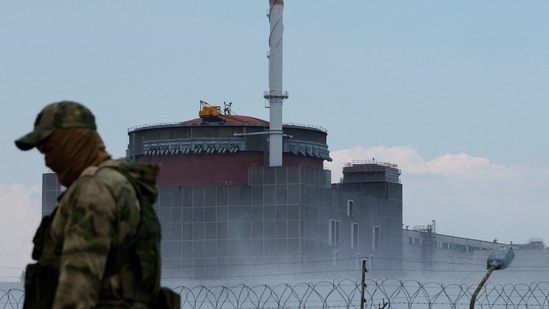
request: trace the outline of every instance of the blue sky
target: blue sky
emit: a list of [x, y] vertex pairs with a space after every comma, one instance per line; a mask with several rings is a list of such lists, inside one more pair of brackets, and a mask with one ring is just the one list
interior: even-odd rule
[[[291, 95], [284, 105], [284, 122], [321, 126], [328, 130], [328, 142], [334, 162], [327, 164], [337, 182], [344, 162], [371, 159], [398, 164], [404, 189], [404, 225], [425, 225], [436, 219], [438, 233], [488, 240], [521, 243], [537, 237], [549, 242], [549, 201], [549, 146], [547, 142], [549, 103], [549, 30], [547, 1], [329, 1], [287, 0], [284, 13], [284, 89]], [[30, 241], [40, 218], [40, 175], [47, 171], [37, 151], [23, 152], [16, 149], [12, 141], [30, 130], [37, 112], [47, 103], [67, 99], [86, 103], [96, 114], [99, 130], [114, 157], [125, 156], [128, 128], [139, 125], [182, 121], [198, 117], [199, 99], [217, 105], [231, 101], [236, 114], [269, 119], [262, 92], [268, 89], [267, 71], [268, 31], [268, 1], [4, 1], [0, 2], [0, 99], [5, 109], [0, 115], [0, 145], [4, 145], [0, 170], [0, 200], [5, 214], [0, 221], [0, 238], [7, 249], [0, 252], [0, 279], [11, 276], [29, 260]]]

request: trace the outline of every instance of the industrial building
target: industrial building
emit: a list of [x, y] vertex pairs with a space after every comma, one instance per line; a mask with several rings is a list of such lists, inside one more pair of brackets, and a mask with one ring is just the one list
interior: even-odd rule
[[338, 266], [350, 263], [363, 256], [370, 256], [381, 259], [390, 257], [392, 261], [401, 259], [402, 189], [399, 179], [400, 172], [395, 165], [376, 162], [355, 162], [344, 168], [342, 183], [331, 185], [331, 172], [323, 168], [323, 161], [331, 160], [326, 142], [327, 132], [322, 128], [298, 125], [283, 125], [282, 166], [269, 167], [269, 122], [254, 118], [221, 113], [204, 112], [204, 108], [218, 110], [219, 106], [206, 105], [202, 102], [201, 117], [179, 123], [130, 128], [127, 157], [137, 162], [161, 165], [159, 180], [160, 196], [156, 206], [163, 228], [163, 258], [166, 275], [177, 277], [211, 277], [232, 272], [253, 271], [253, 265], [261, 267], [275, 263], [310, 268], [313, 262]]

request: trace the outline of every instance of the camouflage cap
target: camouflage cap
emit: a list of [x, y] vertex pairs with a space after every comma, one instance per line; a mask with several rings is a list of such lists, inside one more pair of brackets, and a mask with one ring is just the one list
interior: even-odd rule
[[16, 140], [15, 143], [18, 148], [22, 150], [29, 150], [33, 148], [42, 141], [46, 139], [49, 135], [57, 129], [62, 128], [80, 127], [93, 129], [96, 130], [95, 118], [91, 111], [83, 105], [79, 103], [70, 101], [62, 101], [49, 104], [39, 113], [35, 121], [33, 131]]

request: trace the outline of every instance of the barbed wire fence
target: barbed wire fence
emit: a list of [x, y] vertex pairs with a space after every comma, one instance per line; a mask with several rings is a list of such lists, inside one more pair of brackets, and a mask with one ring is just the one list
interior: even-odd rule
[[[304, 282], [293, 284], [285, 283], [273, 285], [260, 284], [251, 286], [244, 284], [230, 286], [220, 285], [208, 287], [204, 286], [177, 286], [172, 288], [181, 295], [181, 308], [198, 309], [209, 309], [294, 308], [361, 308], [361, 280], [345, 280], [340, 281]], [[365, 299], [365, 309], [392, 308], [400, 309], [425, 308], [432, 309], [443, 308], [469, 308], [471, 296], [477, 286], [462, 284], [446, 284], [431, 282], [424, 283], [413, 280], [383, 279], [385, 280], [366, 280]], [[549, 281], [526, 284], [486, 284], [477, 298], [475, 308], [549, 308]], [[0, 308], [9, 308], [18, 309], [23, 307], [24, 291], [19, 288], [0, 290]]]

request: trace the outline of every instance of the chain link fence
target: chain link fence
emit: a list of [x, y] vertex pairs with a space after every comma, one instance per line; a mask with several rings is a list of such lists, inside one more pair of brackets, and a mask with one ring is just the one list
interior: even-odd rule
[[[361, 308], [361, 281], [347, 280], [311, 283], [307, 282], [293, 284], [259, 285], [250, 286], [243, 284], [231, 286], [197, 286], [193, 287], [181, 286], [173, 287], [181, 296], [182, 308], [199, 309], [237, 308], [241, 309], [260, 308]], [[411, 280], [384, 279], [386, 280], [366, 280], [365, 298], [366, 302], [364, 307], [369, 309], [390, 308], [402, 309], [407, 308], [469, 308], [470, 298], [478, 285], [427, 283]], [[549, 308], [549, 282], [537, 282], [528, 284], [486, 284], [477, 297], [475, 308]], [[0, 308], [23, 308], [24, 290], [17, 288], [5, 290], [0, 290]]]

